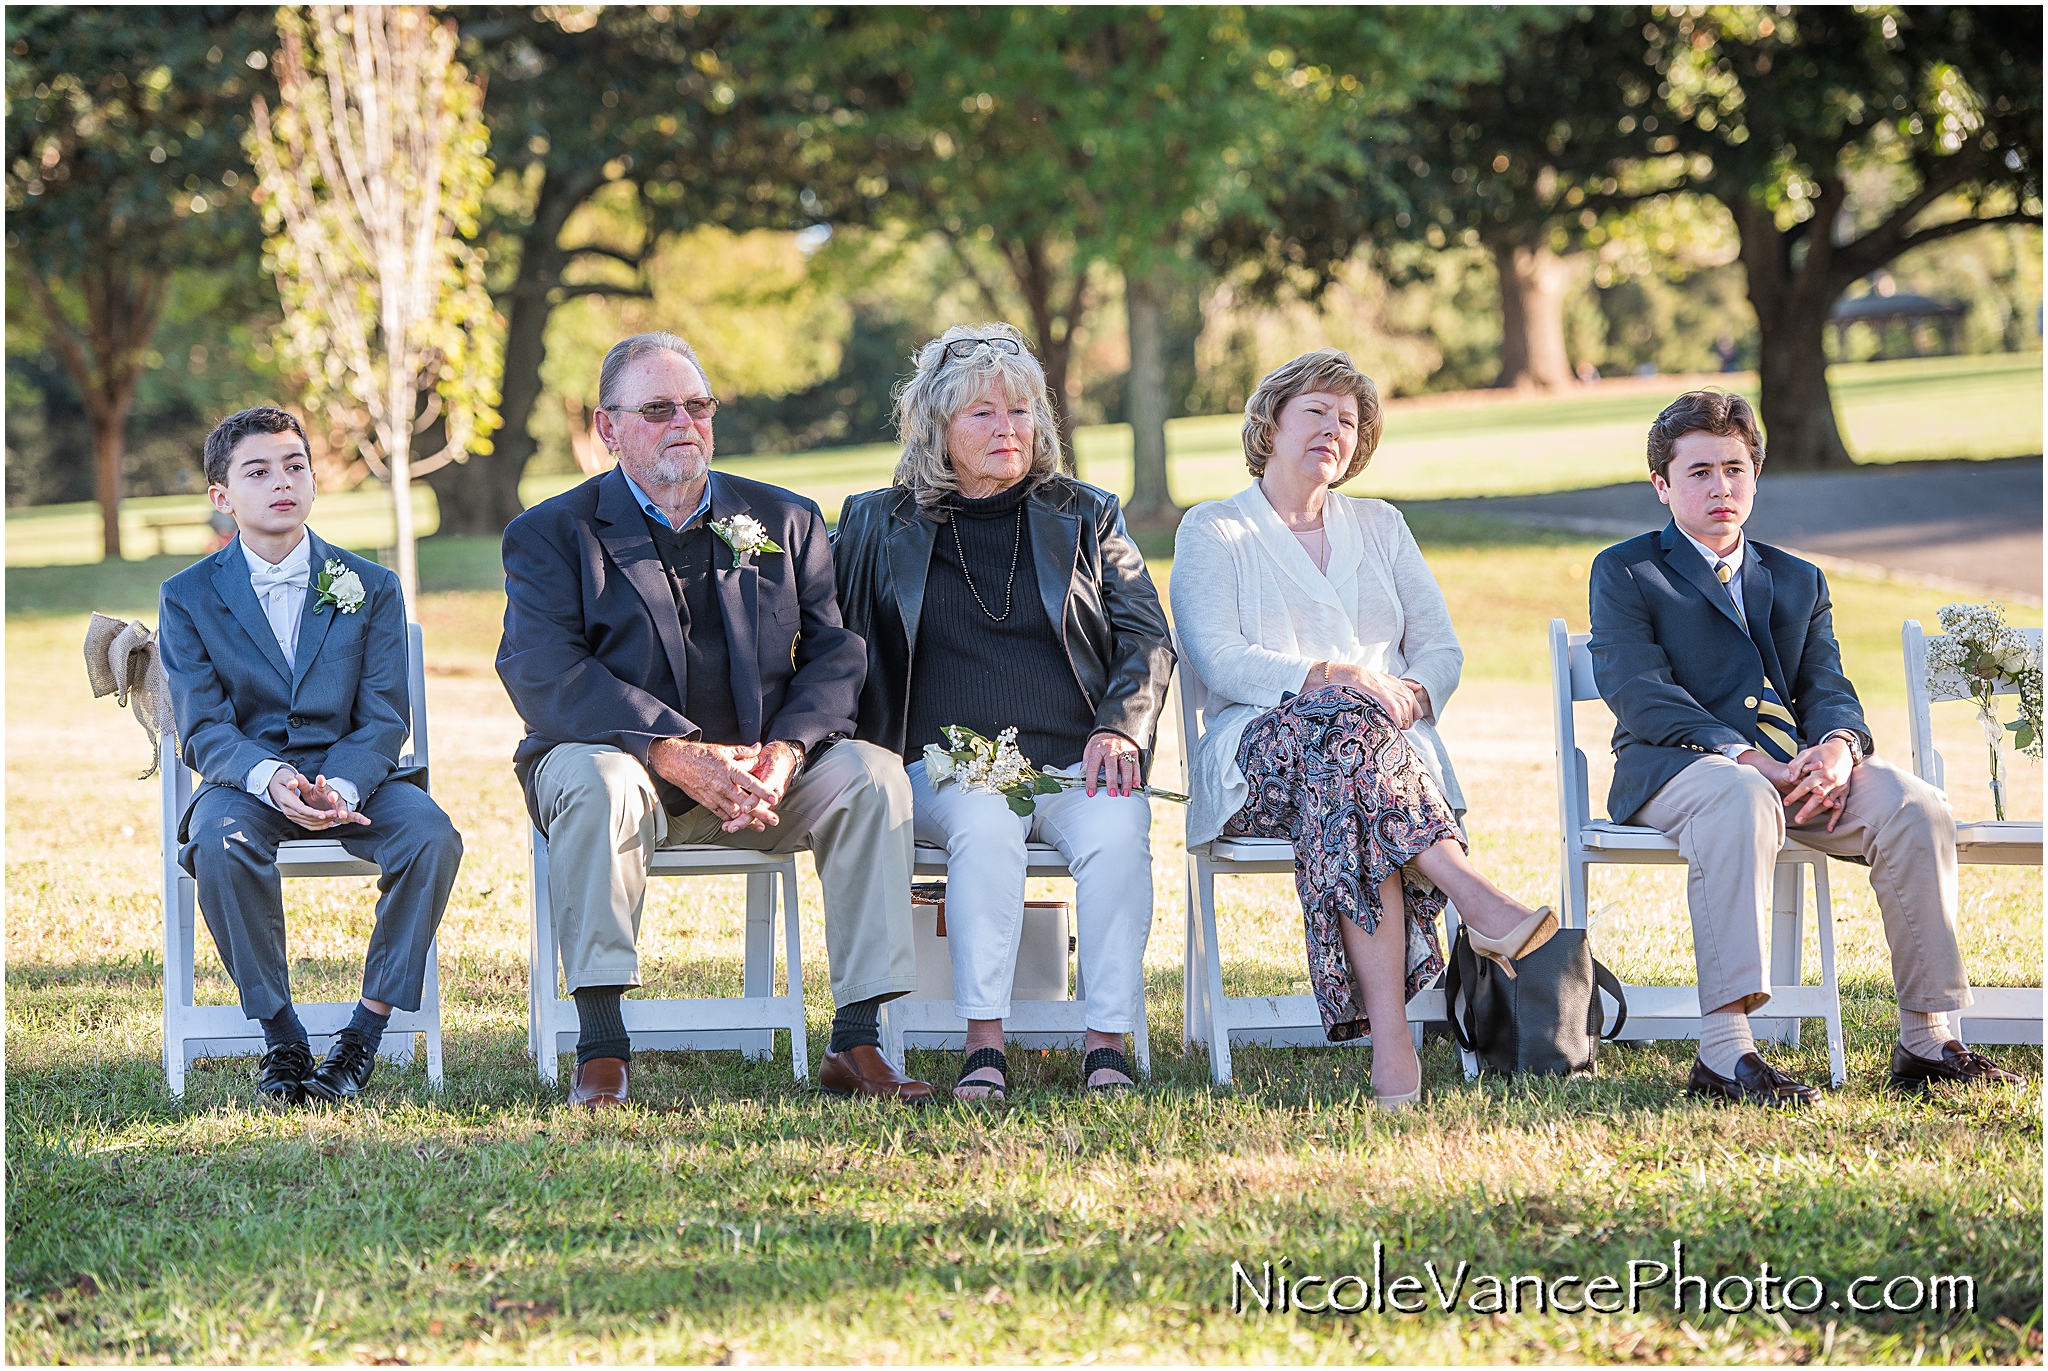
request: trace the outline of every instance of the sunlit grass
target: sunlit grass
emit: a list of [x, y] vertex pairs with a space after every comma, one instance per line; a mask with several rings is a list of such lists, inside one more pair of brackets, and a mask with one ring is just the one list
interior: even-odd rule
[[[7, 625], [7, 1354], [10, 1360], [343, 1361], [1602, 1361], [2039, 1361], [2040, 1091], [1903, 1101], [1876, 1091], [1894, 1024], [1887, 956], [1864, 872], [1831, 866], [1849, 1042], [1849, 1087], [1800, 1118], [1694, 1106], [1680, 1092], [1692, 1049], [1677, 1043], [1605, 1052], [1598, 1081], [1464, 1083], [1445, 1044], [1428, 1046], [1426, 1108], [1391, 1120], [1369, 1105], [1368, 1052], [1240, 1049], [1235, 1090], [1211, 1092], [1204, 1053], [1181, 1048], [1182, 811], [1160, 805], [1154, 825], [1155, 920], [1146, 965], [1156, 1073], [1147, 1092], [1116, 1103], [1081, 1097], [1076, 1054], [1017, 1053], [1008, 1110], [851, 1108], [795, 1089], [787, 1057], [746, 1065], [727, 1053], [642, 1056], [632, 1109], [605, 1120], [576, 1116], [540, 1087], [524, 1051], [528, 882], [524, 816], [507, 760], [520, 728], [492, 670], [503, 599], [487, 589], [424, 596], [436, 793], [465, 834], [467, 856], [441, 934], [449, 1084], [434, 1097], [418, 1073], [383, 1073], [357, 1108], [274, 1117], [254, 1107], [247, 1060], [201, 1065], [176, 1106], [161, 1078], [157, 794], [134, 722], [81, 688], [79, 591], [56, 579], [18, 576]], [[1553, 901], [1558, 887], [1555, 774], [1542, 631], [1554, 614], [1582, 629], [1591, 540], [1422, 516], [1416, 525], [1469, 654], [1443, 730], [1466, 787], [1476, 860], [1522, 899]], [[1637, 1314], [1241, 1315], [1230, 1311], [1228, 1266], [1288, 1258], [1295, 1273], [1369, 1272], [1373, 1241], [1386, 1243], [1390, 1277], [1468, 1260], [1476, 1272], [1623, 1275], [1629, 1259], [1666, 1260], [1675, 1239], [1707, 1273], [1812, 1272], [1839, 1288], [1855, 1275], [1963, 1272], [1979, 1282], [1975, 1315], [1703, 1315], [1654, 1299]], [[643, 928], [651, 994], [735, 994], [742, 953], [739, 881], [655, 882]], [[1670, 868], [1597, 874], [1598, 953], [1636, 982], [1683, 982], [1692, 965], [1680, 874]], [[1899, 619], [1933, 620], [1940, 593], [1840, 578], [1836, 625], [1883, 751], [1904, 751]], [[2037, 871], [1972, 868], [1962, 874], [1964, 951], [1978, 983], [2039, 984], [2042, 899]], [[1232, 993], [1304, 991], [1299, 915], [1286, 877], [1222, 882], [1219, 913]], [[295, 989], [301, 999], [351, 997], [375, 897], [354, 880], [294, 882], [288, 891]], [[1946, 710], [1937, 724], [1959, 813], [1985, 816], [1984, 761], [1968, 714]], [[812, 1054], [822, 1051], [829, 1016], [820, 893], [805, 859], [802, 900]], [[429, 544], [428, 583], [489, 584], [475, 548]], [[151, 565], [90, 584], [149, 618]], [[1826, 1078], [1818, 1025], [1778, 1059], [1811, 1081]], [[1598, 703], [1579, 706], [1597, 800], [1606, 782]], [[2041, 768], [2026, 761], [2012, 778], [2020, 817], [2040, 817]], [[232, 989], [202, 933], [200, 999], [232, 1003]], [[2040, 1052], [1994, 1050], [2038, 1082]], [[920, 1053], [913, 1067], [950, 1082], [951, 1058]], [[1159, 766], [1179, 773], [1172, 729]]]

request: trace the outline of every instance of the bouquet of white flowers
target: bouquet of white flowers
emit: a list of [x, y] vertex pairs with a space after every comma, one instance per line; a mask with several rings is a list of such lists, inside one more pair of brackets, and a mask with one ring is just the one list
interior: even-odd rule
[[[1939, 610], [1944, 636], [1930, 645], [1927, 658], [1928, 686], [1939, 693], [1959, 688], [1978, 705], [1978, 717], [1989, 751], [1992, 788], [1997, 819], [2005, 819], [2003, 799], [2004, 762], [1999, 745], [2006, 731], [2013, 733], [2013, 745], [2024, 754], [2038, 758], [2043, 754], [2042, 669], [2040, 655], [2023, 635], [2005, 623], [2001, 605], [1952, 603]], [[2001, 726], [1995, 704], [1995, 690], [2002, 680], [2016, 685], [2020, 698], [2020, 719]]]
[[[1083, 779], [1048, 775], [1031, 766], [1016, 747], [1017, 728], [1004, 728], [993, 741], [964, 726], [947, 726], [944, 730], [952, 746], [949, 750], [930, 743], [924, 750], [927, 780], [935, 788], [942, 784], [956, 784], [966, 791], [1004, 795], [1012, 811], [1025, 817], [1033, 813], [1037, 796], [1059, 793], [1064, 788], [1086, 785]], [[1149, 786], [1139, 787], [1136, 793], [1186, 804], [1187, 796]]]

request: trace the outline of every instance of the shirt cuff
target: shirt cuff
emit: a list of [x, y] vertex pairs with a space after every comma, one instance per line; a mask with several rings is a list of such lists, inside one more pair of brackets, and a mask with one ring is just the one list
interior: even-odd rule
[[360, 793], [355, 784], [344, 778], [330, 777], [327, 781], [328, 787], [341, 798], [352, 813], [359, 810]]
[[1748, 743], [1725, 744], [1716, 750], [1722, 755], [1731, 760], [1738, 760], [1743, 753], [1752, 750], [1753, 745]]
[[252, 767], [245, 779], [244, 789], [274, 809], [278, 808], [266, 789], [276, 772], [285, 768], [286, 764], [277, 759], [267, 759]]

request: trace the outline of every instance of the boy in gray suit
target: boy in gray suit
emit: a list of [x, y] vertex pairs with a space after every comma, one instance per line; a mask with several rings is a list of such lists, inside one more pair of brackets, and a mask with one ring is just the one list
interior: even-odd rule
[[[395, 574], [319, 539], [305, 526], [315, 494], [304, 430], [290, 412], [264, 405], [230, 415], [207, 438], [203, 461], [213, 506], [234, 518], [238, 534], [225, 548], [166, 581], [162, 590], [159, 639], [186, 763], [204, 779], [180, 823], [181, 863], [197, 881], [199, 905], [248, 1017], [262, 1023], [266, 1042], [258, 1084], [263, 1099], [281, 1105], [352, 1098], [367, 1085], [390, 1012], [420, 1008], [428, 953], [461, 861], [461, 837], [426, 791], [424, 770], [397, 764], [409, 727], [406, 612]], [[274, 860], [279, 843], [327, 832], [354, 855], [380, 865], [379, 897], [356, 1014], [317, 1067], [290, 998], [281, 884]]]

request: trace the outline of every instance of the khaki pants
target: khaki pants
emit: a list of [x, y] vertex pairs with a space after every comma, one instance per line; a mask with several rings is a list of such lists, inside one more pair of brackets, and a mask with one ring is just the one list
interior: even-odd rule
[[775, 828], [724, 833], [712, 813], [700, 807], [672, 817], [662, 809], [649, 773], [634, 757], [610, 745], [564, 744], [554, 748], [536, 765], [531, 782], [549, 845], [549, 892], [568, 988], [640, 984], [637, 942], [649, 864], [658, 847], [706, 844], [785, 854], [808, 846], [815, 856], [824, 893], [827, 950], [835, 1006], [909, 992], [917, 986], [910, 906], [913, 835], [911, 790], [898, 757], [868, 743], [843, 739], [797, 774], [777, 811], [781, 821]]
[[1734, 1003], [1752, 1014], [1769, 999], [1764, 947], [1776, 858], [1789, 833], [1804, 845], [1834, 856], [1867, 860], [1891, 956], [1899, 1008], [1928, 1014], [1966, 1008], [1973, 1002], [1956, 936], [1957, 874], [1954, 821], [1944, 795], [1925, 782], [1877, 757], [1855, 769], [1844, 808], [1833, 833], [1826, 832], [1827, 813], [1805, 824], [1794, 824], [1777, 791], [1760, 773], [1721, 755], [1703, 756], [1660, 789], [1631, 820], [1675, 838], [1688, 863], [1688, 897], [1703, 1013]]

